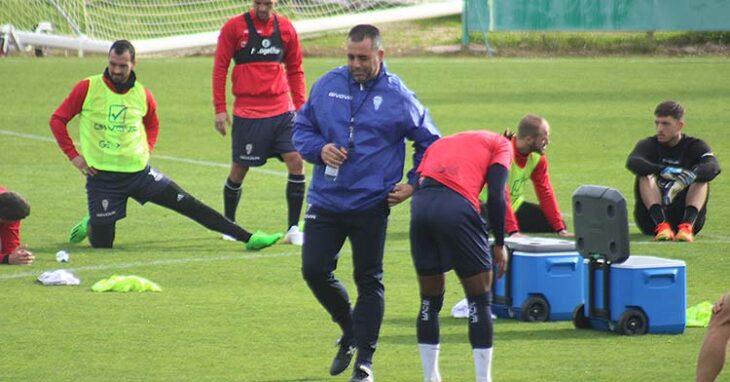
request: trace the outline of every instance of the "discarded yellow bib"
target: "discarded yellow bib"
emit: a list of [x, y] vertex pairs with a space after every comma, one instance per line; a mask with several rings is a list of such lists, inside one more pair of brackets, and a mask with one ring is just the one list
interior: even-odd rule
[[151, 281], [141, 277], [133, 275], [125, 276], [114, 275], [109, 278], [98, 281], [91, 287], [92, 291], [97, 292], [161, 292], [162, 290], [159, 285]]
[[710, 301], [706, 301], [693, 306], [692, 306], [687, 309], [686, 316], [686, 327], [708, 327], [712, 314], [712, 309], [713, 305]]

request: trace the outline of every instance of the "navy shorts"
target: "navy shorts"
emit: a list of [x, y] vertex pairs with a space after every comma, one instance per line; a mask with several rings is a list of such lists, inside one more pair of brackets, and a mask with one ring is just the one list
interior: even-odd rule
[[486, 224], [469, 201], [456, 192], [434, 181], [429, 180], [418, 188], [412, 197], [410, 236], [412, 257], [417, 273], [422, 276], [428, 276], [441, 274], [453, 269], [461, 279], [492, 270]]
[[88, 176], [86, 184], [90, 223], [109, 224], [124, 218], [126, 214], [127, 199], [131, 197], [141, 204], [146, 202], [163, 191], [171, 182], [170, 178], [148, 166], [143, 171], [131, 173], [100, 171], [94, 176]]
[[292, 131], [295, 113], [288, 112], [283, 114], [267, 118], [251, 119], [234, 116], [232, 128], [232, 161], [251, 167], [263, 166], [270, 157], [277, 157], [281, 158], [281, 154], [297, 151], [292, 142]]

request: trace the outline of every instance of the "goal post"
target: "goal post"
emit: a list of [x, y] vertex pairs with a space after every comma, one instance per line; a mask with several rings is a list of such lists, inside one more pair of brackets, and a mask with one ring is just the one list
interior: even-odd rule
[[[27, 45], [76, 50], [82, 55], [84, 51], [106, 53], [112, 41], [119, 39], [132, 40], [139, 54], [150, 54], [216, 46], [219, 28], [230, 18], [251, 7], [251, 0], [2, 0], [0, 4], [0, 36], [11, 48], [20, 49]], [[463, 8], [462, 0], [280, 0], [275, 11], [291, 19], [299, 35], [345, 29], [360, 23], [370, 23], [374, 24], [431, 18], [459, 14]], [[51, 29], [37, 30], [40, 23], [52, 25]]]

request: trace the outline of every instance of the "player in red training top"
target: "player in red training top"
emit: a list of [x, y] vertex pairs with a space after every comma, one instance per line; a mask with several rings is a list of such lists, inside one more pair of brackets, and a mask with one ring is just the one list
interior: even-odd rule
[[[493, 328], [490, 311], [490, 288], [493, 277], [492, 259], [497, 266], [499, 278], [504, 273], [507, 263], [507, 253], [504, 248], [505, 203], [505, 186], [513, 154], [511, 142], [502, 135], [484, 131], [469, 131], [442, 138], [428, 148], [418, 169], [421, 178], [412, 200], [410, 236], [412, 257], [419, 281], [421, 304], [417, 321], [417, 334], [425, 381], [441, 381], [438, 365], [438, 355], [440, 347], [438, 315], [442, 306], [445, 289], [445, 273], [453, 268], [461, 281], [469, 304], [469, 337], [473, 352], [477, 381], [490, 381]], [[495, 239], [490, 255], [486, 223], [480, 216], [479, 194], [486, 184], [488, 191], [487, 216]]]
[[232, 150], [232, 161], [230, 171], [224, 187], [224, 214], [232, 221], [236, 221], [236, 212], [242, 191], [242, 183], [250, 167], [263, 166], [269, 157], [277, 157], [285, 162], [289, 174], [286, 190], [288, 209], [288, 231], [283, 241], [301, 246], [304, 238], [298, 226], [305, 190], [305, 181], [303, 160], [292, 144], [292, 129], [295, 112], [305, 103], [305, 83], [302, 65], [302, 55], [298, 36], [291, 22], [273, 11], [277, 0], [253, 0], [253, 9], [229, 20], [221, 29], [216, 50], [213, 72], [213, 98], [215, 110], [215, 128], [222, 135], [226, 135], [226, 125], [230, 124], [225, 92], [228, 69], [232, 58], [235, 63], [232, 73], [232, 92], [235, 97], [231, 134]]
[[[514, 156], [508, 178], [507, 186], [509, 197], [506, 214], [506, 233], [510, 235], [518, 234], [522, 232], [535, 233], [554, 232], [563, 237], [569, 237], [574, 236], [567, 229], [558, 206], [554, 190], [548, 174], [548, 163], [545, 150], [549, 142], [550, 125], [543, 117], [529, 113], [520, 120], [516, 134], [507, 132], [506, 136], [512, 140]], [[525, 185], [529, 179], [532, 183], [540, 205], [525, 200]]]
[[33, 254], [24, 247], [20, 242], [20, 232], [21, 220], [27, 217], [30, 213], [30, 206], [25, 199], [18, 194], [8, 190], [0, 185], [0, 264], [22, 265], [31, 264], [34, 259]]

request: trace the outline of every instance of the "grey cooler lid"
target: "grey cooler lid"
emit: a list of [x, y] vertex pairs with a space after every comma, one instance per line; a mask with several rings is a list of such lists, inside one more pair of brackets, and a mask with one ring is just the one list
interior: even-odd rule
[[669, 259], [651, 256], [631, 256], [624, 262], [620, 264], [613, 264], [611, 268], [632, 269], [663, 268], [674, 267], [685, 267], [686, 265], [684, 261], [672, 259]]
[[531, 237], [511, 237], [509, 238], [505, 238], [505, 244], [514, 251], [531, 252], [564, 252], [575, 251], [575, 242], [567, 240], [555, 238]]

